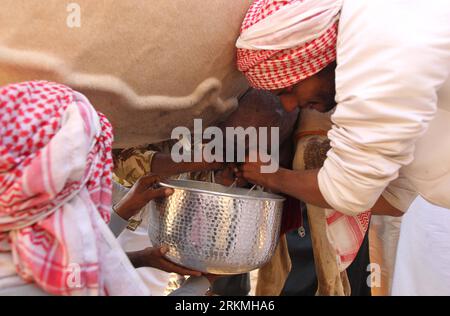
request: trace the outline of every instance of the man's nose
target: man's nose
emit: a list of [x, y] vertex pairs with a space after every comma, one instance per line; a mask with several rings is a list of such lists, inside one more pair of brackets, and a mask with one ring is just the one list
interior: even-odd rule
[[289, 113], [294, 111], [298, 106], [298, 102], [295, 96], [291, 95], [281, 95], [280, 97], [280, 101], [285, 111]]

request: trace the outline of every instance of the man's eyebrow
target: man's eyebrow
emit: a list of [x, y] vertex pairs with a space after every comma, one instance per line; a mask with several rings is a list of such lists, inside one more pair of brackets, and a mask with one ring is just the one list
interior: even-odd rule
[[278, 96], [282, 95], [284, 91], [285, 90], [279, 89], [281, 90], [278, 90], [271, 92], [273, 95]]

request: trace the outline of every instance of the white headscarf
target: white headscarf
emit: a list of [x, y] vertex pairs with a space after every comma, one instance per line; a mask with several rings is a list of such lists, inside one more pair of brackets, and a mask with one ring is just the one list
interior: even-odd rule
[[256, 50], [281, 50], [295, 47], [313, 40], [321, 36], [338, 20], [342, 4], [342, 0], [305, 0], [301, 1], [296, 1], [283, 7], [276, 12], [261, 20], [243, 31], [236, 44], [237, 48]]

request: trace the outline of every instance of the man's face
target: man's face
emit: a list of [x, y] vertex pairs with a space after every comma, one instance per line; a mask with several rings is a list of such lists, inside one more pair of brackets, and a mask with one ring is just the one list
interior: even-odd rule
[[[278, 127], [280, 132], [279, 137], [276, 141], [282, 143], [288, 138], [290, 137], [294, 129], [298, 117], [298, 113], [293, 111], [287, 113], [281, 108], [279, 100], [268, 92], [261, 90], [252, 90], [243, 97], [239, 102], [239, 108], [234, 112], [223, 122], [218, 125], [220, 126], [226, 136], [225, 129], [228, 127], [234, 128], [241, 127], [245, 129], [252, 127], [259, 128], [264, 127], [268, 128], [267, 148], [271, 148], [272, 140], [270, 130], [273, 127]], [[249, 148], [246, 145], [246, 150]], [[226, 141], [224, 138], [224, 144]]]
[[335, 64], [333, 63], [320, 72], [290, 87], [271, 91], [273, 93], [279, 96], [282, 104], [286, 111], [290, 112], [298, 108], [308, 108], [316, 110], [320, 112], [328, 112], [336, 106], [335, 97], [335, 76], [334, 74]]

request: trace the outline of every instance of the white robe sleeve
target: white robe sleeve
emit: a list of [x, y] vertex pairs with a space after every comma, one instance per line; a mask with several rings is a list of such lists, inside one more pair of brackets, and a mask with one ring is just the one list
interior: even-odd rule
[[417, 197], [418, 195], [414, 187], [411, 183], [406, 177], [402, 176], [400, 171], [399, 177], [391, 182], [382, 195], [391, 205], [402, 212], [406, 212]]
[[[127, 226], [128, 225], [128, 221], [122, 218], [112, 209], [111, 212], [111, 218], [108, 226], [111, 230], [116, 238], [118, 237]], [[113, 205], [117, 204], [127, 193], [129, 189], [113, 181], [113, 186], [112, 195]]]
[[[407, 1], [366, 1], [346, 0], [344, 5], [340, 22], [337, 52], [336, 87], [337, 108], [332, 117], [333, 126], [329, 133], [332, 148], [318, 176], [320, 190], [326, 201], [335, 209], [350, 215], [354, 215], [370, 209], [390, 183], [398, 177], [399, 169], [412, 161], [416, 142], [426, 131], [437, 110], [437, 93], [439, 88], [449, 75], [449, 61], [448, 40], [443, 27], [448, 24], [447, 9], [440, 11], [439, 6], [449, 5], [443, 1], [437, 1], [437, 8], [424, 1], [414, 1], [414, 5]], [[391, 196], [396, 195], [394, 186], [391, 190]]]

